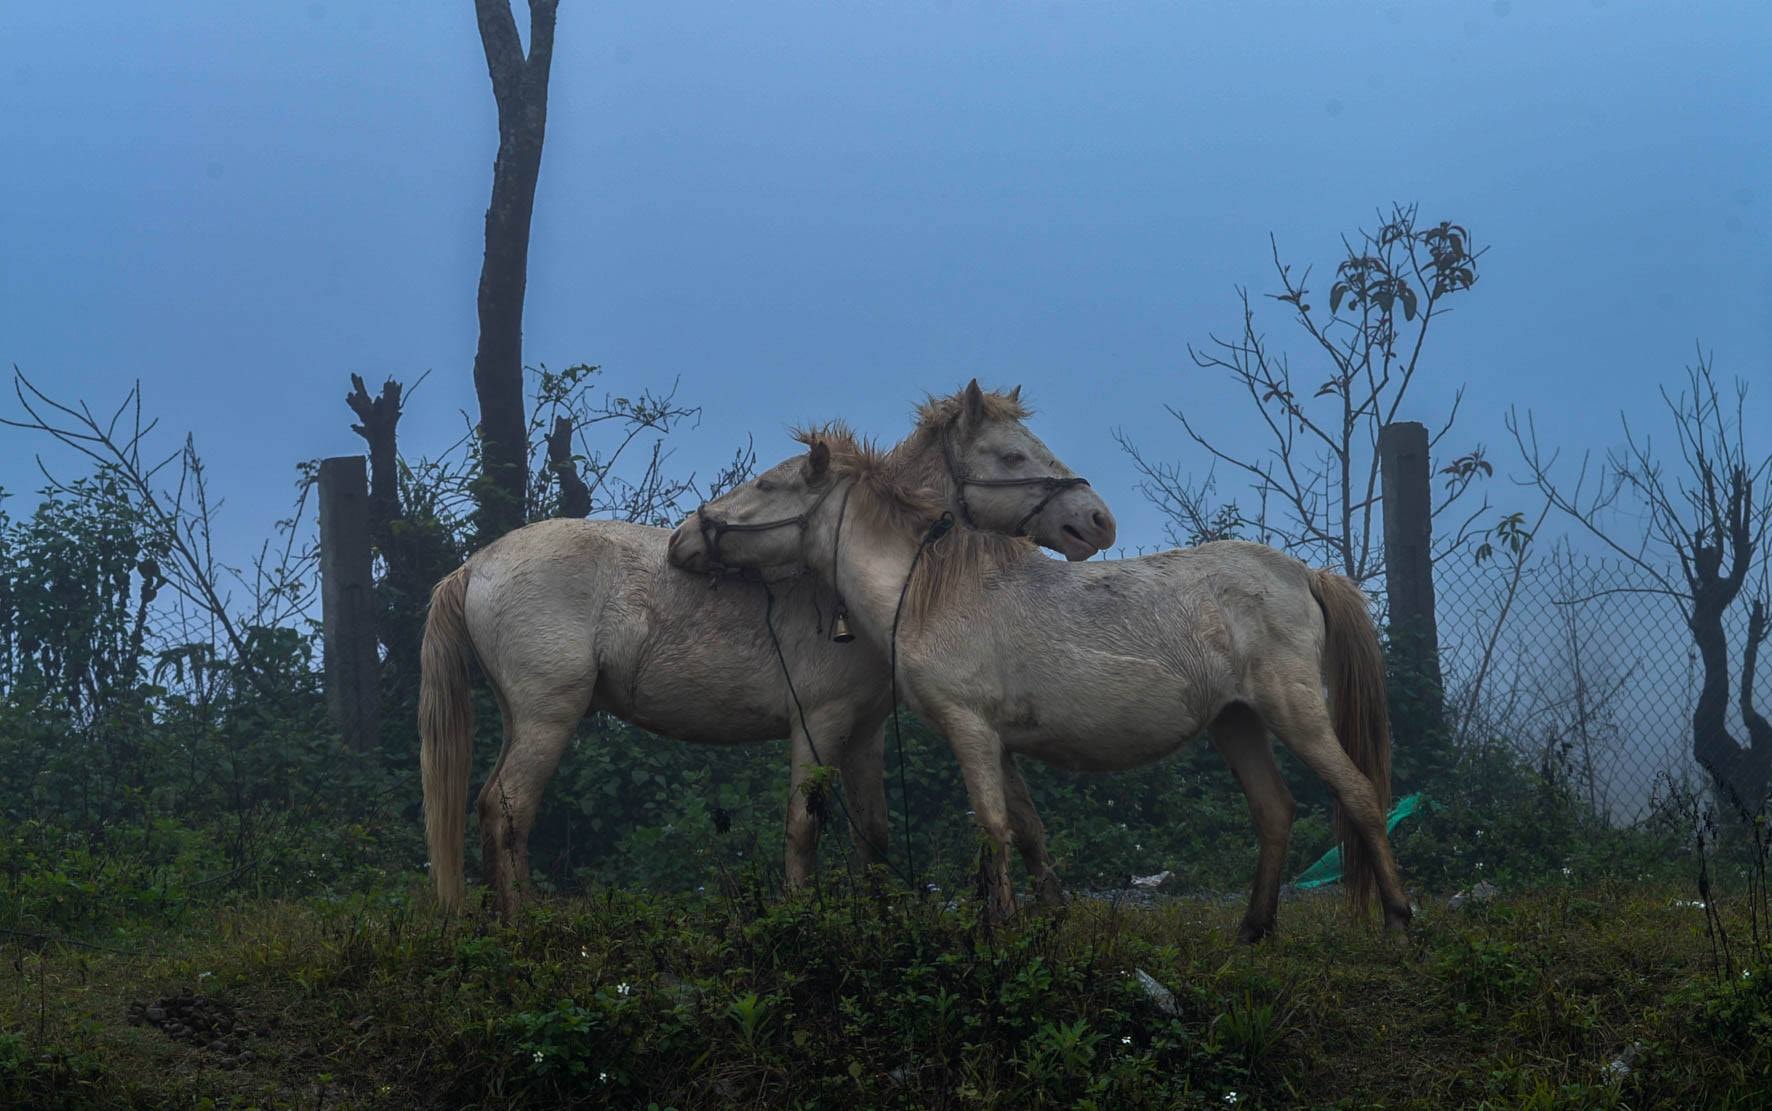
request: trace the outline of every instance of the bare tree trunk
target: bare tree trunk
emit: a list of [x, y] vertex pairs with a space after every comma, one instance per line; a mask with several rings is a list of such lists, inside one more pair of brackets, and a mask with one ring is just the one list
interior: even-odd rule
[[490, 202], [485, 219], [485, 250], [478, 292], [479, 337], [473, 370], [479, 404], [483, 471], [477, 492], [479, 510], [476, 526], [480, 544], [523, 524], [527, 470], [527, 444], [523, 382], [522, 325], [529, 240], [545, 133], [548, 87], [558, 0], [530, 0], [530, 48], [526, 58], [508, 0], [475, 0], [478, 23], [498, 111], [499, 143]]
[[585, 518], [590, 514], [592, 506], [591, 493], [579, 472], [573, 457], [572, 445], [573, 423], [568, 417], [557, 417], [547, 440], [548, 464], [560, 485], [559, 517]]
[[1757, 670], [1760, 645], [1767, 639], [1769, 633], [1765, 597], [1756, 597], [1751, 607], [1746, 644], [1744, 648], [1739, 707], [1749, 735], [1749, 749], [1761, 762], [1759, 777], [1760, 791], [1764, 794], [1770, 777], [1767, 765], [1772, 765], [1772, 723], [1755, 708], [1754, 701], [1754, 684]]
[[378, 397], [371, 398], [360, 375], [351, 374], [352, 390], [345, 400], [360, 422], [351, 427], [368, 442], [370, 467], [369, 524], [372, 539], [393, 570], [393, 525], [400, 515], [397, 474], [397, 425], [401, 415], [402, 385], [391, 378], [385, 381]]
[[418, 615], [431, 584], [425, 580], [425, 570], [417, 565], [416, 552], [407, 529], [403, 529], [398, 484], [397, 426], [401, 415], [403, 386], [391, 378], [385, 381], [378, 396], [371, 397], [361, 376], [352, 374], [352, 391], [345, 400], [361, 422], [351, 426], [368, 444], [370, 469], [367, 515], [369, 536], [385, 563], [385, 574], [378, 591], [376, 634], [387, 650], [388, 671], [396, 688], [416, 687], [419, 659]]
[[318, 475], [326, 694], [329, 710], [349, 749], [360, 754], [373, 751], [378, 739], [380, 702], [379, 665], [376, 649], [370, 529], [363, 458], [356, 456], [323, 459]]
[[1754, 478], [1743, 465], [1705, 472], [1701, 486], [1710, 519], [1692, 533], [1690, 547], [1681, 553], [1681, 561], [1692, 595], [1688, 622], [1705, 672], [1694, 712], [1694, 757], [1717, 781], [1719, 789], [1736, 808], [1747, 814], [1757, 813], [1764, 804], [1772, 769], [1772, 728], [1753, 707], [1753, 689], [1759, 644], [1766, 636], [1764, 599], [1756, 597], [1751, 608], [1739, 703], [1749, 735], [1744, 746], [1730, 734], [1726, 717], [1731, 684], [1724, 616], [1740, 593], [1764, 536], [1755, 529]]
[[1757, 600], [1750, 615], [1750, 629], [1741, 678], [1740, 704], [1748, 730], [1748, 745], [1742, 746], [1730, 732], [1726, 718], [1731, 684], [1723, 616], [1733, 595], [1726, 578], [1706, 584], [1720, 589], [1708, 593], [1701, 588], [1689, 622], [1703, 667], [1703, 680], [1693, 715], [1694, 755], [1733, 804], [1751, 814], [1764, 802], [1772, 775], [1772, 726], [1753, 707], [1753, 683], [1759, 643], [1766, 636], [1763, 604]]

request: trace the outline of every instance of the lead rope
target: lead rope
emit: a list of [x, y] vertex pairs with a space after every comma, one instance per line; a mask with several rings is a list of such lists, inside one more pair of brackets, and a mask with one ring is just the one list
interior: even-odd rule
[[[765, 579], [762, 584], [765, 590], [766, 600], [765, 621], [778, 662], [787, 685], [802, 729], [815, 764], [820, 767], [826, 766], [819, 752], [794, 684], [773, 621], [775, 594]], [[914, 888], [915, 880], [892, 864], [885, 847], [875, 844], [853, 820], [843, 796], [842, 785], [839, 781], [838, 789], [832, 791], [847, 827], [871, 849], [877, 857], [896, 873], [899, 879]], [[902, 764], [901, 760], [901, 790], [902, 786]]]
[[[898, 632], [903, 608], [917, 565], [926, 549], [947, 534], [955, 524], [954, 514], [945, 511], [929, 526], [914, 555], [895, 607], [890, 637], [890, 672], [893, 732], [897, 754], [901, 796], [901, 810], [907, 858], [907, 867], [914, 877], [916, 870], [910, 813], [910, 797], [907, 786], [897, 681], [897, 648]], [[921, 893], [923, 889], [912, 883]]]

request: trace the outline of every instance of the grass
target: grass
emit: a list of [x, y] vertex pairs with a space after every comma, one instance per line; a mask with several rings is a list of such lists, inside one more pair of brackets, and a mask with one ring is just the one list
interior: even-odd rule
[[[1282, 905], [1280, 937], [1253, 949], [1231, 942], [1240, 906], [1200, 900], [1136, 910], [1086, 902], [991, 932], [968, 909], [905, 896], [815, 894], [783, 901], [738, 884], [719, 896], [673, 900], [615, 892], [542, 904], [517, 928], [439, 917], [422, 895], [239, 904], [126, 951], [0, 943], [0, 1106], [431, 1107], [537, 1105], [699, 1107], [1760, 1107], [1772, 1076], [1772, 969], [1716, 970], [1702, 913], [1674, 888], [1550, 888], [1455, 910], [1431, 901], [1401, 944], [1351, 922], [1339, 899], [1305, 898]], [[203, 995], [242, 1020], [247, 1057], [174, 1040], [131, 1009], [183, 993]], [[1154, 999], [1134, 973], [1144, 970], [1172, 994]]]

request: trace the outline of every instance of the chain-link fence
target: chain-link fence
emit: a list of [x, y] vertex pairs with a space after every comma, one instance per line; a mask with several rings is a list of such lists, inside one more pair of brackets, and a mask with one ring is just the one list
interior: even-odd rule
[[[1596, 814], [1615, 824], [1630, 824], [1647, 815], [1657, 783], [1669, 776], [1692, 783], [1703, 782], [1693, 754], [1693, 711], [1704, 676], [1681, 600], [1656, 585], [1640, 568], [1614, 558], [1580, 554], [1560, 542], [1511, 562], [1505, 557], [1476, 560], [1473, 546], [1439, 558], [1433, 568], [1446, 726], [1459, 752], [1501, 745], [1523, 760], [1566, 777]], [[1737, 698], [1747, 637], [1745, 605], [1727, 621], [1730, 673], [1728, 724], [1735, 737], [1745, 735]], [[1373, 585], [1376, 619], [1385, 621], [1382, 579]], [[1127, 547], [1114, 553], [1124, 559], [1157, 549]]]
[[[1681, 600], [1653, 586], [1639, 569], [1612, 559], [1583, 556], [1560, 544], [1515, 566], [1494, 558], [1480, 564], [1466, 552], [1439, 560], [1434, 568], [1441, 665], [1446, 693], [1447, 725], [1459, 747], [1506, 745], [1525, 758], [1565, 773], [1596, 813], [1619, 825], [1645, 816], [1658, 778], [1667, 775], [1697, 779], [1691, 719], [1703, 676]], [[1732, 730], [1741, 735], [1733, 691], [1738, 689], [1746, 631], [1744, 615], [1729, 627]]]

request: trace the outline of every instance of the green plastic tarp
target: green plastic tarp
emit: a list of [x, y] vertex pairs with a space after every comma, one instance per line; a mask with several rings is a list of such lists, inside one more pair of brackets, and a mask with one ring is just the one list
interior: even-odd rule
[[[1297, 889], [1310, 889], [1339, 882], [1343, 877], [1342, 849], [1337, 844], [1292, 881], [1292, 886]], [[1387, 833], [1393, 831], [1401, 821], [1412, 815], [1425, 800], [1421, 793], [1417, 792], [1398, 800], [1394, 805], [1387, 819]]]

